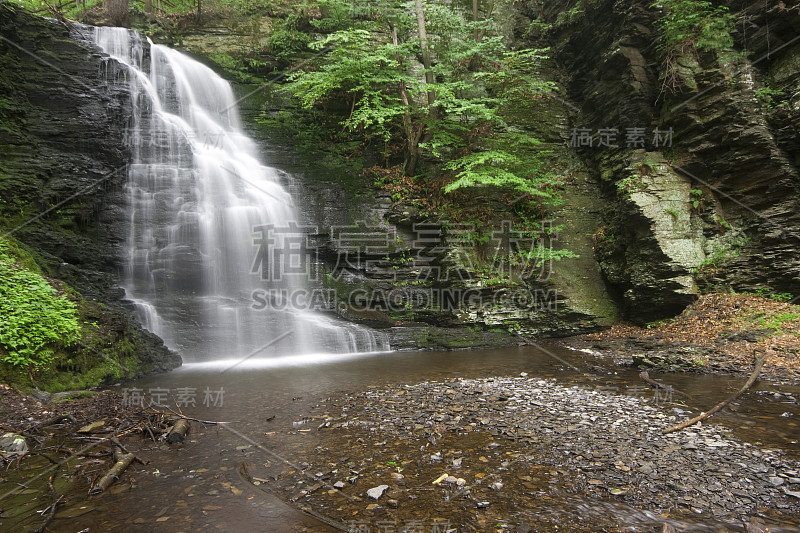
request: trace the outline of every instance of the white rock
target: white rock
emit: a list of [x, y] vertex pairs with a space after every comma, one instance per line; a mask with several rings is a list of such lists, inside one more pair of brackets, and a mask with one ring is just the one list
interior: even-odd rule
[[390, 487], [387, 485], [380, 485], [367, 490], [367, 495], [372, 499], [377, 501], [386, 491]]

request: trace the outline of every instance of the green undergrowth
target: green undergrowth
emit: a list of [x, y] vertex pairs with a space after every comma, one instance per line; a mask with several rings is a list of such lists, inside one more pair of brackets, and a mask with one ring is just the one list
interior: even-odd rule
[[33, 254], [12, 237], [0, 237], [0, 381], [28, 388], [37, 388], [55, 392], [95, 387], [116, 380], [137, 375], [145, 369], [138, 356], [141, 349], [140, 340], [132, 340], [125, 317], [108, 311], [100, 304], [85, 300], [73, 289], [63, 282], [46, 276], [40, 268]]
[[798, 336], [798, 323], [800, 323], [800, 312], [792, 312], [790, 311], [773, 313], [758, 311], [749, 314], [742, 319], [747, 325], [761, 329], [767, 329], [772, 330], [777, 334], [791, 332]]
[[4, 239], [0, 244], [0, 342], [6, 353], [1, 361], [14, 366], [31, 367], [38, 370], [47, 367], [52, 361], [56, 350], [74, 345], [80, 339], [80, 325], [75, 302], [68, 297], [64, 288], [45, 279], [32, 257], [21, 248]]

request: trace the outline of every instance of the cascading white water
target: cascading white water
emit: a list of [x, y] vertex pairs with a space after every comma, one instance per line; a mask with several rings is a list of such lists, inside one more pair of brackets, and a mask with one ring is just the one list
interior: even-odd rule
[[[128, 144], [132, 152], [127, 185], [130, 214], [129, 238], [126, 244], [125, 287], [145, 326], [152, 329], [189, 362], [289, 354], [380, 351], [390, 348], [383, 334], [290, 306], [259, 310], [252, 298], [254, 291], [265, 290], [290, 294], [308, 290], [307, 270], [272, 271], [268, 280], [251, 272], [259, 248], [253, 245], [258, 229], [294, 227], [298, 219], [293, 200], [281, 184], [281, 173], [260, 163], [255, 143], [241, 132], [234, 94], [230, 85], [206, 66], [166, 46], [151, 44], [145, 48], [141, 35], [124, 28], [94, 28], [94, 41], [116, 61], [106, 62], [106, 79], [128, 83], [134, 108], [128, 130]], [[277, 236], [268, 245], [288, 256], [297, 246], [297, 235]]]

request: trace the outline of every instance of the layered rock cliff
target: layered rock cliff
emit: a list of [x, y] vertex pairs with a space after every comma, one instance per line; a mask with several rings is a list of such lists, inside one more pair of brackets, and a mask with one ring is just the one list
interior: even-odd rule
[[[84, 322], [95, 323], [97, 331], [55, 359], [58, 368], [89, 379], [64, 380], [56, 388], [91, 385], [153, 371], [162, 371], [180, 365], [180, 357], [166, 349], [160, 339], [140, 327], [117, 282], [126, 219], [123, 194], [128, 158], [124, 144], [125, 126], [129, 116], [129, 95], [120, 86], [106, 85], [101, 74], [107, 59], [89, 44], [84, 30], [33, 16], [5, 2], [0, 4], [0, 84], [3, 96], [0, 100], [0, 209], [3, 219], [2, 237], [15, 239], [31, 251], [45, 274], [54, 282], [64, 283], [76, 290]], [[35, 384], [47, 386], [47, 377]]]
[[[625, 317], [642, 322], [676, 314], [702, 290], [731, 290], [800, 296], [800, 184], [798, 173], [799, 63], [800, 11], [783, 3], [724, 2], [737, 17], [734, 49], [713, 53], [689, 49], [668, 64], [657, 49], [659, 30], [656, 21], [663, 14], [648, 1], [587, 0], [578, 2], [554, 1], [528, 2], [524, 9], [528, 19], [546, 27], [532, 42], [551, 47], [551, 55], [563, 79], [575, 151], [583, 161], [606, 205], [602, 223], [595, 233], [595, 254], [611, 291], [619, 297]], [[584, 130], [593, 139], [581, 142]]]

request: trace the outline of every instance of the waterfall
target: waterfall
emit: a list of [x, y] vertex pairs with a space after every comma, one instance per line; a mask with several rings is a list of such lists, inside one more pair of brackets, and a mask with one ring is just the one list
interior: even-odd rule
[[[130, 219], [124, 259], [124, 287], [144, 325], [158, 334], [188, 362], [313, 353], [343, 353], [388, 350], [386, 335], [293, 305], [255, 306], [253, 297], [258, 291], [288, 295], [308, 294], [310, 270], [315, 267], [304, 253], [303, 234], [296, 207], [281, 181], [289, 176], [260, 163], [256, 143], [241, 131], [235, 96], [230, 84], [206, 66], [177, 51], [148, 41], [147, 47], [139, 33], [122, 28], [95, 27], [94, 42], [115, 61], [106, 61], [104, 74], [110, 82], [129, 84], [133, 110], [126, 137], [132, 160], [128, 170], [127, 191]], [[288, 298], [295, 303], [309, 298]]]

